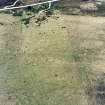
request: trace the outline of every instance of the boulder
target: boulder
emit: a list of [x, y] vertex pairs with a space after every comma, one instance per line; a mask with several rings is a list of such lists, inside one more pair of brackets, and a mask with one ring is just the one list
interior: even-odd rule
[[98, 8], [95, 3], [91, 2], [87, 2], [89, 3], [82, 3], [80, 6], [81, 11], [83, 11], [94, 12], [98, 10]]

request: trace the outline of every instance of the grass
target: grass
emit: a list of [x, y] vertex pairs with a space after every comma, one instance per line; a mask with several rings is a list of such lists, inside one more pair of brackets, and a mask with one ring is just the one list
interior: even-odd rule
[[[7, 18], [5, 19], [8, 25], [0, 26], [1, 35], [0, 40], [2, 44], [0, 51], [0, 94], [0, 105], [45, 105], [87, 105], [92, 103], [90, 98], [89, 100], [86, 91], [94, 84], [93, 79], [98, 79], [96, 78], [101, 76], [97, 72], [102, 72], [97, 69], [95, 62], [100, 62], [101, 65], [103, 59], [99, 60], [100, 55], [100, 51], [103, 51], [103, 37], [101, 40], [100, 33], [104, 36], [101, 27], [96, 35], [97, 28], [104, 24], [104, 19], [100, 17], [97, 17], [101, 19], [90, 17], [86, 17], [70, 16], [59, 14], [57, 19], [53, 16], [47, 20], [43, 22], [40, 27], [34, 24], [34, 19], [30, 20], [31, 23], [27, 27], [19, 21], [12, 24], [8, 23]], [[99, 75], [97, 77], [96, 73]]]
[[75, 105], [79, 103], [80, 101], [78, 97], [80, 97], [78, 95], [80, 87], [80, 83], [76, 72], [75, 64], [73, 61], [71, 43], [68, 37], [68, 34], [66, 29], [62, 29], [62, 26], [64, 26], [62, 19], [64, 19], [61, 17], [57, 20], [51, 18], [39, 27], [34, 24], [29, 24], [28, 28], [23, 24], [21, 27], [21, 23], [15, 23], [7, 28], [6, 31], [9, 35], [2, 36], [3, 38], [4, 47], [0, 54], [3, 56], [0, 59], [2, 59], [2, 65], [0, 66], [1, 70], [0, 71], [4, 86], [2, 86], [6, 88], [6, 92], [7, 96], [5, 97], [3, 102], [0, 104], [7, 104], [7, 102], [9, 102], [14, 105], [14, 103], [17, 105], [71, 105]]

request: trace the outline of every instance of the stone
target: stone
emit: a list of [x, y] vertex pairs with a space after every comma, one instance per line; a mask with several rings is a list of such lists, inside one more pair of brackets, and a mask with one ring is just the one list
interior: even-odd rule
[[80, 6], [81, 11], [83, 11], [94, 12], [98, 10], [98, 7], [94, 4], [96, 3], [87, 2], [89, 3], [82, 3]]

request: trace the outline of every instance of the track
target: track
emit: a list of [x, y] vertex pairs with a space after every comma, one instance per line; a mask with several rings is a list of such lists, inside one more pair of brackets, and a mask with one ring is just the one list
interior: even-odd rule
[[16, 9], [24, 8], [32, 6], [40, 5], [44, 4], [49, 3], [49, 7], [51, 3], [59, 1], [60, 0], [52, 0], [44, 2], [31, 4], [27, 5], [24, 5], [15, 7], [16, 3], [20, 0], [17, 0], [13, 5], [7, 6], [1, 9], [0, 10], [1, 11], [11, 10]]

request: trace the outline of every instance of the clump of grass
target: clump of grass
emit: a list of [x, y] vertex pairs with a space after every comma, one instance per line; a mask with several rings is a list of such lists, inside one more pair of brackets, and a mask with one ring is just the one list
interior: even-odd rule
[[22, 23], [26, 25], [30, 23], [30, 18], [24, 18], [20, 21], [22, 21]]

